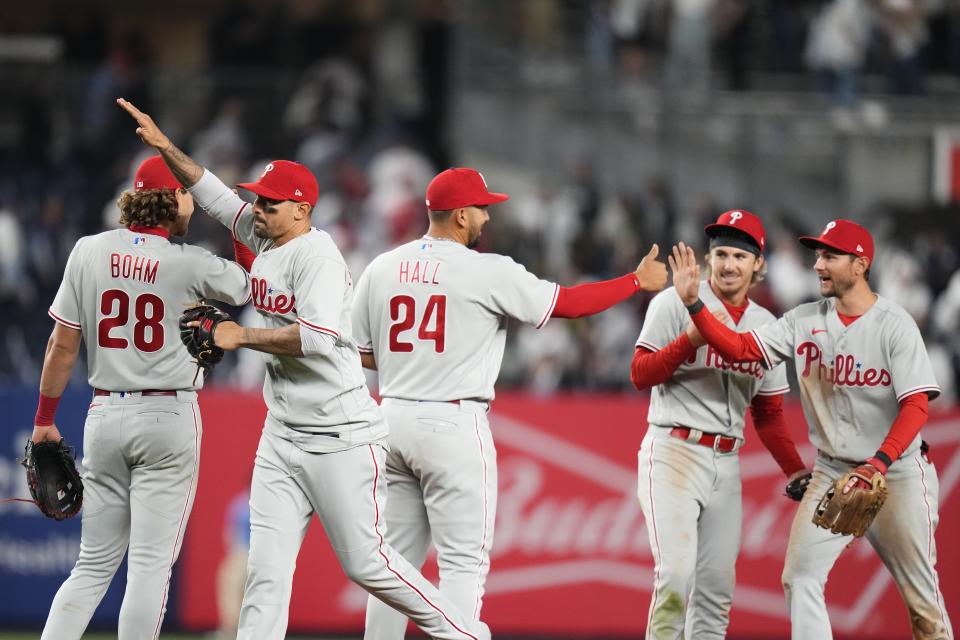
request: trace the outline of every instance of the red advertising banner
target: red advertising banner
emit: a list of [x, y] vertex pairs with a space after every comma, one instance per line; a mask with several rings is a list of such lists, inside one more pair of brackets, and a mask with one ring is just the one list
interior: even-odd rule
[[[542, 398], [527, 394], [502, 394], [494, 404], [491, 422], [498, 451], [500, 487], [496, 534], [483, 616], [497, 636], [517, 634], [575, 638], [638, 637], [645, 626], [652, 582], [652, 562], [645, 526], [636, 497], [637, 451], [646, 427], [646, 398], [639, 395], [575, 394]], [[261, 398], [213, 390], [201, 394], [205, 433], [199, 490], [177, 573], [176, 597], [182, 623], [190, 629], [216, 627], [215, 574], [224, 553], [224, 524], [228, 502], [247, 487], [264, 411]], [[779, 579], [795, 504], [783, 496], [784, 477], [755, 437], [740, 452], [744, 492], [743, 539], [729, 637], [734, 638], [789, 638], [789, 621]], [[880, 639], [911, 637], [907, 612], [889, 575], [867, 542], [861, 539], [844, 553], [831, 574], [826, 593], [836, 638]], [[319, 526], [312, 526], [300, 554], [290, 614], [291, 631], [361, 632], [366, 594], [345, 579]], [[960, 534], [960, 505], [955, 490], [960, 479], [960, 411], [933, 417], [924, 432], [940, 477], [941, 520], [937, 535], [941, 586], [951, 618], [960, 620], [960, 551], [950, 542]], [[815, 452], [807, 443], [803, 416], [797, 403], [788, 404], [787, 417], [805, 460], [812, 464]]]

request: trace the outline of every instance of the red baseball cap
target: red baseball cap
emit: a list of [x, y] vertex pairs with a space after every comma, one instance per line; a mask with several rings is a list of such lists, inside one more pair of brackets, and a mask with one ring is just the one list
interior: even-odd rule
[[715, 223], [707, 225], [704, 229], [707, 235], [711, 238], [724, 235], [724, 232], [731, 229], [744, 234], [754, 241], [762, 253], [765, 247], [765, 232], [761, 220], [754, 214], [745, 210], [731, 210], [720, 215]]
[[825, 247], [842, 253], [866, 257], [872, 262], [874, 255], [874, 243], [870, 234], [864, 227], [849, 220], [838, 219], [827, 223], [820, 236], [803, 236], [798, 239], [805, 246], [812, 249]]
[[509, 200], [509, 196], [505, 194], [490, 192], [481, 173], [473, 169], [467, 168], [450, 168], [435, 176], [428, 186], [426, 193], [426, 204], [429, 209], [435, 211], [446, 211], [471, 206], [484, 206]]
[[268, 164], [256, 182], [250, 183], [238, 183], [237, 187], [245, 189], [270, 200], [283, 201], [306, 202], [313, 206], [317, 203], [319, 191], [317, 180], [309, 169], [301, 163], [284, 160], [274, 160]]
[[182, 188], [181, 184], [174, 176], [163, 160], [161, 156], [152, 156], [143, 161], [138, 168], [135, 175], [133, 185], [135, 191], [155, 189], [170, 189], [174, 190]]

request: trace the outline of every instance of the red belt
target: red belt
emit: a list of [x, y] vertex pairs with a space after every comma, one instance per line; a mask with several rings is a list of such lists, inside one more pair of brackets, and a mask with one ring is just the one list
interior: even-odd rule
[[[703, 433], [699, 439], [693, 442], [701, 445], [712, 448], [721, 453], [728, 453], [734, 451], [737, 447], [739, 438], [725, 436], [717, 434]], [[670, 435], [679, 439], [688, 440], [691, 429], [686, 427], [675, 427], [670, 430]]]
[[[133, 393], [139, 393], [143, 396], [177, 396], [177, 390], [163, 390], [147, 389], [149, 390], [116, 392], [122, 395]], [[94, 396], [106, 396], [111, 395], [111, 391], [100, 389], [94, 389]]]

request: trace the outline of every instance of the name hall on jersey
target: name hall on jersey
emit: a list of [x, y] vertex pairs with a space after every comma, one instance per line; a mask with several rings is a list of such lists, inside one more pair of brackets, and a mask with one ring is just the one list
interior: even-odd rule
[[136, 256], [129, 254], [110, 253], [110, 269], [111, 277], [135, 280], [155, 284], [159, 262], [144, 256]]
[[400, 283], [440, 284], [437, 277], [441, 262], [432, 263], [429, 261], [412, 261], [413, 265], [411, 269], [411, 261], [407, 260], [400, 263], [399, 270], [399, 279]]

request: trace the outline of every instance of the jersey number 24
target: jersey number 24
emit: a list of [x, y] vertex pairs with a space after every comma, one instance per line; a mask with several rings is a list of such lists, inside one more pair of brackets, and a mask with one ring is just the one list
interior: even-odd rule
[[[396, 295], [389, 300], [391, 323], [389, 334], [389, 351], [394, 352], [412, 352], [415, 344], [401, 339], [401, 334], [413, 328], [417, 318], [416, 301], [413, 297], [406, 295]], [[421, 341], [433, 340], [435, 352], [440, 353], [444, 351], [445, 337], [446, 295], [432, 295], [427, 301], [417, 332], [417, 338]]]

